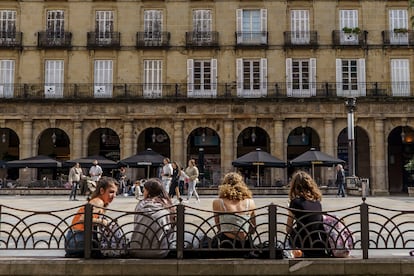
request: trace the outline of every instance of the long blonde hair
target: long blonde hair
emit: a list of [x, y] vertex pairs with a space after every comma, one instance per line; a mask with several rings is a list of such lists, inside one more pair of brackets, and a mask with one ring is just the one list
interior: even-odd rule
[[252, 198], [252, 193], [246, 184], [243, 180], [243, 178], [240, 174], [233, 172], [229, 173], [227, 173], [224, 177], [222, 183], [219, 187], [219, 198], [224, 198], [232, 200], [243, 200], [247, 198]]
[[298, 171], [293, 175], [290, 183], [289, 198], [291, 201], [295, 198], [301, 197], [306, 200], [317, 201], [321, 201], [322, 195], [317, 185], [317, 184], [309, 174], [303, 171]]

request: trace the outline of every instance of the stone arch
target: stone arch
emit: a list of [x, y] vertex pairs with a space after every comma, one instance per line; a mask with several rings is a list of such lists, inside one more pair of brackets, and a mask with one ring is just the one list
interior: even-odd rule
[[[370, 159], [371, 155], [370, 148], [370, 138], [368, 132], [362, 127], [359, 125], [355, 127], [355, 172], [356, 176], [364, 178], [371, 178], [371, 163]], [[349, 170], [348, 157], [348, 136], [347, 127], [341, 130], [337, 137], [337, 157], [347, 162], [344, 168], [349, 176], [348, 168]]]
[[[307, 126], [299, 126], [294, 128], [288, 133], [287, 142], [287, 160], [288, 162], [293, 159], [305, 152], [313, 148], [320, 150], [321, 146], [321, 142], [320, 137], [316, 130], [311, 127]], [[316, 167], [313, 173], [316, 181], [320, 184], [328, 180], [326, 179], [322, 179], [322, 167]], [[290, 177], [297, 168], [292, 167], [288, 167], [288, 177]], [[303, 170], [310, 172], [310, 168], [305, 168], [304, 166]]]
[[120, 138], [116, 131], [111, 128], [105, 127], [100, 127], [90, 132], [87, 139], [87, 155], [90, 156], [96, 155], [100, 155], [112, 160], [116, 161], [120, 161]]
[[398, 126], [391, 130], [387, 138], [388, 146], [387, 153], [388, 151], [388, 173], [389, 193], [406, 193], [409, 187], [414, 186], [414, 129], [410, 126], [404, 125], [402, 126]]
[[150, 148], [154, 151], [166, 157], [171, 157], [171, 140], [170, 136], [163, 128], [157, 127], [147, 127], [139, 133], [136, 141], [137, 145], [137, 152], [142, 151], [148, 148]]
[[187, 160], [191, 159], [195, 159], [200, 173], [200, 186], [218, 185], [221, 177], [221, 140], [218, 132], [214, 129], [210, 127], [199, 127], [193, 129], [186, 138], [187, 152]]

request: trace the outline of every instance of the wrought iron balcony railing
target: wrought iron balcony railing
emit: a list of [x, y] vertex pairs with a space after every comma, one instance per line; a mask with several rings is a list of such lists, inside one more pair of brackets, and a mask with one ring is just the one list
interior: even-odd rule
[[235, 82], [230, 83], [220, 83], [202, 86], [193, 84], [181, 83], [127, 83], [105, 84], [46, 84], [42, 83], [32, 84], [18, 84], [0, 85], [0, 97], [2, 101], [20, 99], [62, 100], [69, 99], [106, 99], [110, 100], [117, 99], [123, 100], [156, 99], [182, 99], [195, 98], [202, 99], [215, 98], [230, 99], [251, 98], [262, 99], [305, 98], [358, 97], [365, 97], [378, 98], [383, 97], [392, 98], [414, 98], [414, 82], [374, 82], [358, 83], [352, 86], [348, 83], [320, 82], [299, 85], [295, 83], [277, 82], [271, 82], [259, 84], [259, 88], [243, 89]]
[[403, 46], [408, 46], [413, 47], [414, 45], [414, 31], [403, 29], [397, 29], [390, 31], [391, 30], [382, 31], [382, 35], [383, 43], [384, 46], [392, 46], [396, 47]]
[[170, 45], [170, 32], [137, 32], [136, 37], [136, 47], [139, 48], [168, 48]]
[[268, 32], [237, 32], [235, 33], [236, 39], [236, 47], [240, 48], [245, 47], [258, 47], [262, 48], [268, 46]]
[[41, 48], [62, 48], [67, 49], [72, 47], [71, 41], [72, 37], [72, 33], [70, 32], [61, 32], [41, 31], [43, 32], [38, 32], [38, 47]]
[[12, 31], [14, 32], [0, 32], [0, 48], [16, 48], [20, 49], [22, 46], [22, 32], [16, 32]]
[[285, 32], [284, 33], [284, 47], [287, 48], [317, 48], [318, 46], [317, 31], [287, 31]]
[[119, 49], [120, 47], [120, 32], [88, 32], [87, 35], [87, 48], [90, 49]]
[[332, 39], [333, 47], [339, 48], [342, 47], [365, 47], [367, 44], [367, 36], [368, 32], [366, 31], [352, 32], [349, 33], [342, 30], [334, 30], [332, 33]]
[[211, 32], [186, 32], [185, 36], [186, 42], [186, 47], [189, 48], [196, 48], [201, 47], [201, 48], [205, 47], [207, 48], [211, 47], [215, 48], [219, 47], [218, 39], [219, 33], [214, 31], [209, 31]]

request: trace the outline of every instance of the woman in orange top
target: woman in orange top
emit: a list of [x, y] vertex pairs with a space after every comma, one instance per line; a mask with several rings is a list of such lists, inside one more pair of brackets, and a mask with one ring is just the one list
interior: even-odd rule
[[[109, 222], [101, 216], [105, 213], [105, 207], [107, 207], [113, 200], [116, 196], [118, 188], [118, 183], [115, 179], [108, 177], [102, 177], [98, 182], [96, 190], [94, 191], [89, 200], [89, 202], [93, 207], [93, 218], [92, 220], [93, 224], [102, 224], [106, 226]], [[72, 220], [72, 224], [70, 229], [66, 235], [66, 244], [65, 249], [67, 257], [83, 257], [84, 253], [84, 212], [85, 214], [84, 206], [81, 206], [77, 213]]]

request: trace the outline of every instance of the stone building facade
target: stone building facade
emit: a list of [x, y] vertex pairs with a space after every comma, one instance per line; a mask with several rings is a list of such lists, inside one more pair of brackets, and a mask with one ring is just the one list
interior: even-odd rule
[[[0, 152], [3, 160], [20, 159], [41, 154], [53, 156], [62, 161], [99, 154], [117, 161], [150, 147], [165, 156], [185, 164], [190, 157], [202, 163], [207, 185], [216, 185], [223, 173], [234, 170], [232, 160], [258, 147], [287, 162], [313, 147], [333, 156], [347, 160], [348, 154], [346, 97], [358, 98], [355, 115], [356, 175], [370, 179], [372, 194], [386, 194], [405, 191], [414, 181], [410, 164], [413, 157], [413, 94], [411, 88], [414, 36], [410, 23], [411, 11], [406, 1], [331, 1], [225, 0], [221, 1], [171, 0], [166, 1], [98, 0], [8, 0], [0, 2]], [[268, 185], [285, 184], [294, 169], [259, 169], [260, 183], [255, 168], [243, 170], [252, 185]], [[331, 185], [334, 177], [334, 168], [318, 168], [315, 175], [321, 185]], [[41, 177], [32, 172], [29, 177]]]

